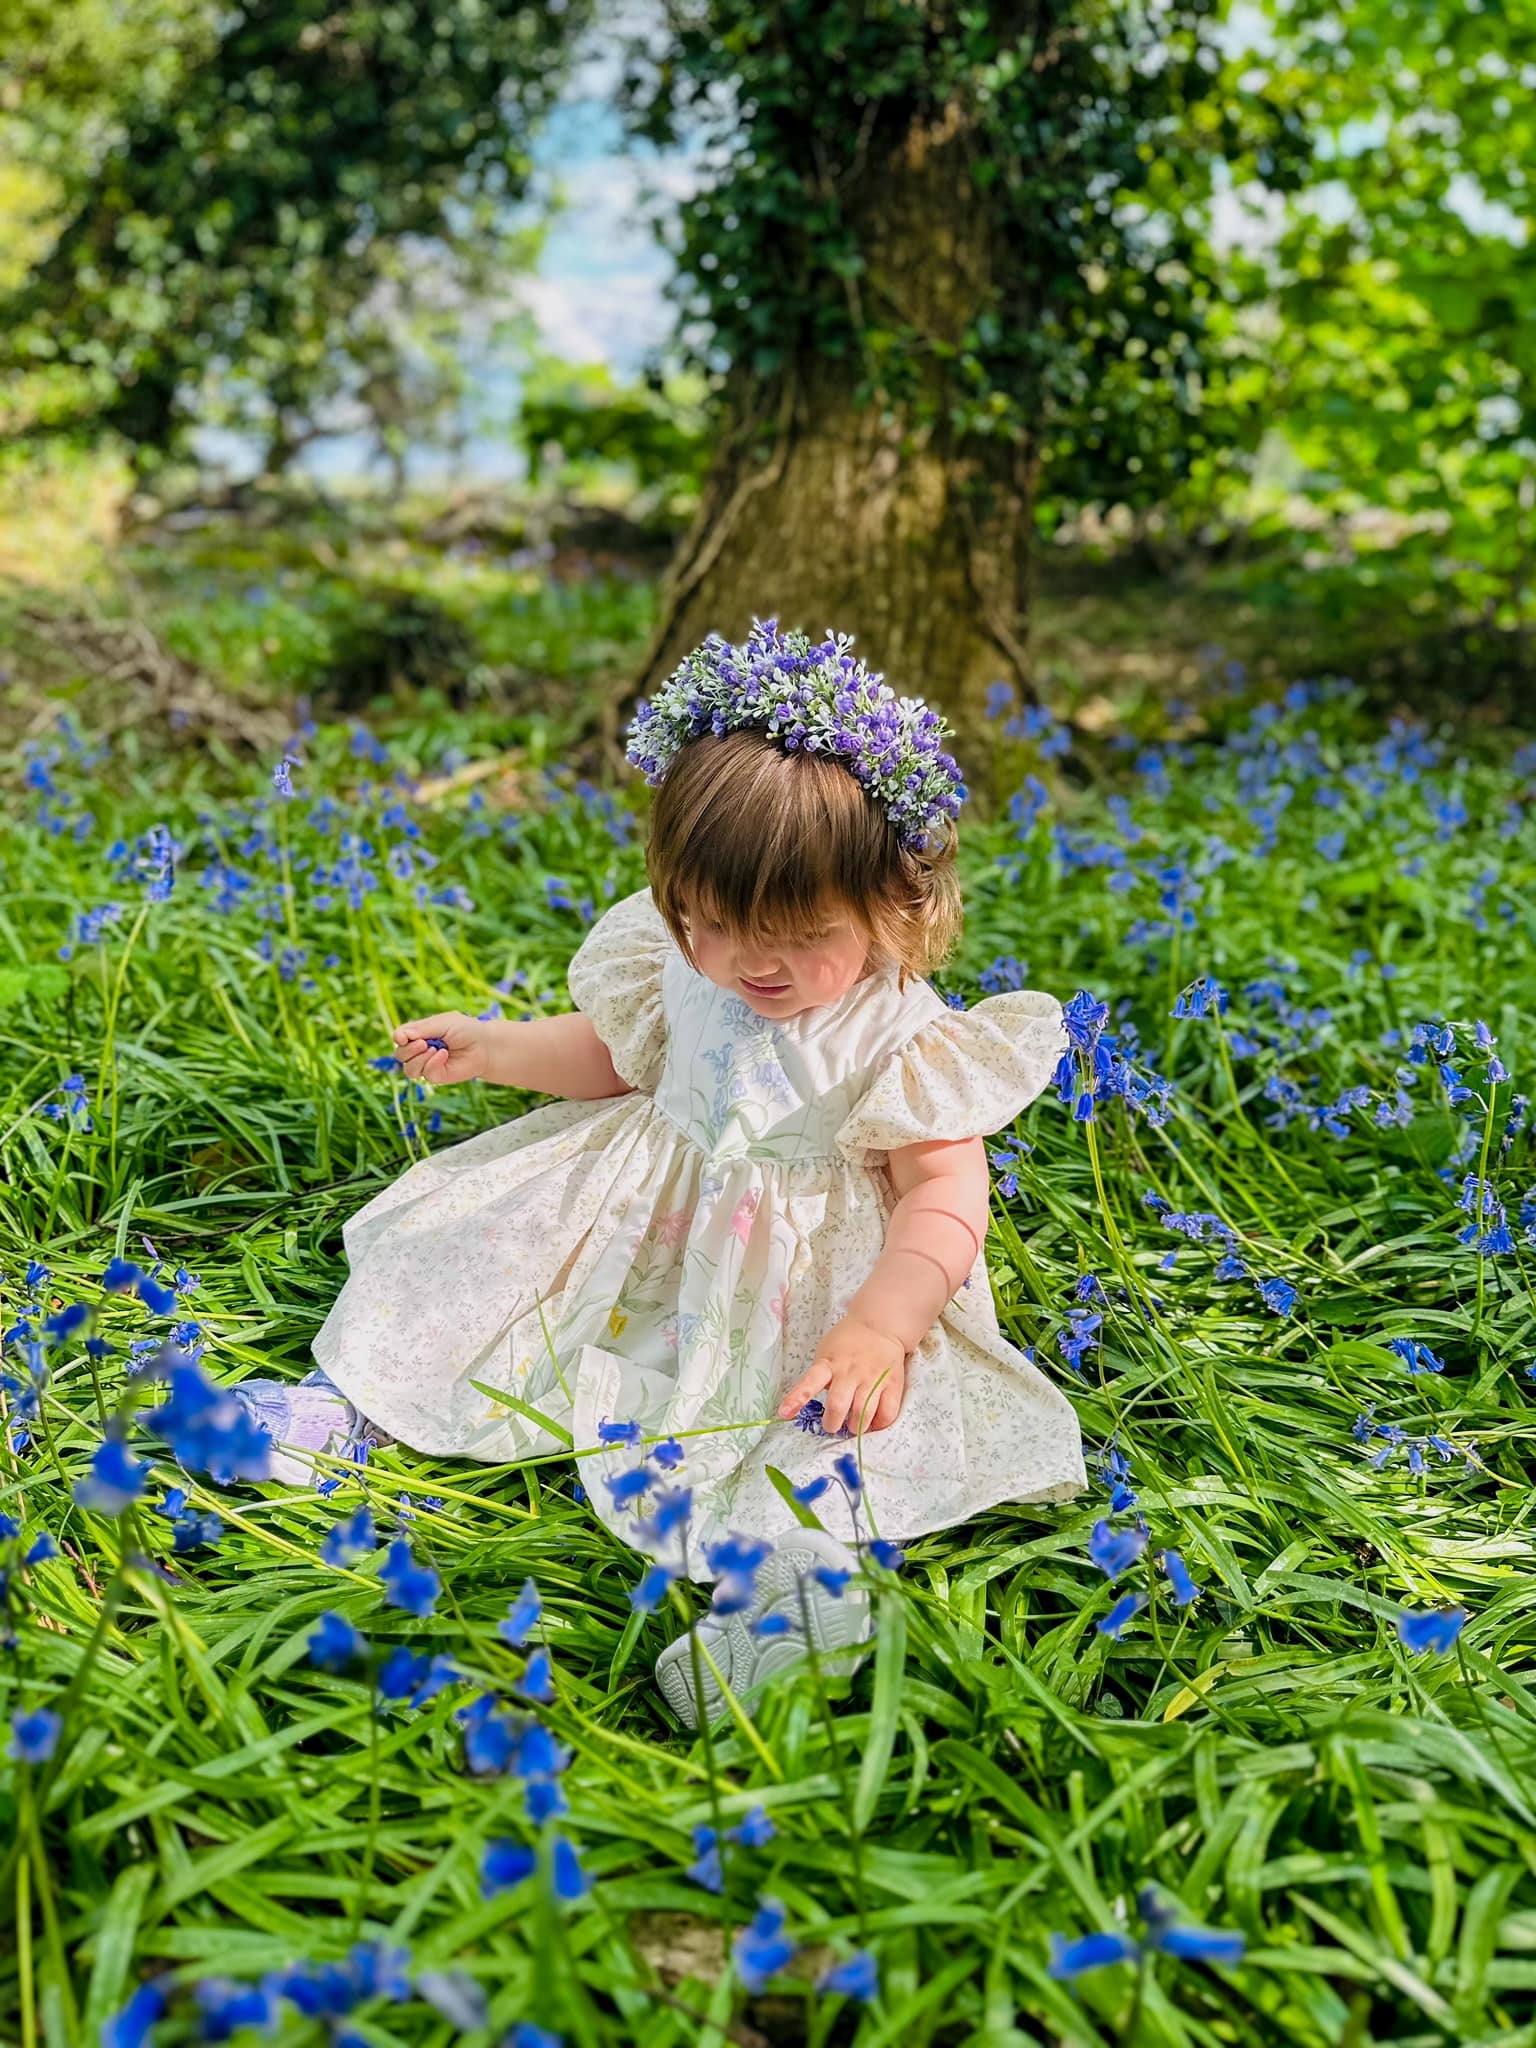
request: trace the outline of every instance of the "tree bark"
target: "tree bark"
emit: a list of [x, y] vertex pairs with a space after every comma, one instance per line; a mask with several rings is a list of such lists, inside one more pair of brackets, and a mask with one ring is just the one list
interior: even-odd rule
[[898, 399], [877, 390], [859, 353], [818, 354], [805, 347], [766, 385], [739, 371], [726, 387], [726, 425], [693, 522], [668, 575], [659, 622], [633, 694], [653, 691], [688, 650], [714, 631], [739, 639], [756, 615], [816, 633], [829, 628], [855, 633], [860, 653], [900, 692], [925, 695], [952, 718], [967, 781], [985, 788], [990, 750], [983, 713], [988, 685], [1002, 679], [1031, 699], [1027, 636], [1028, 578], [1038, 458], [1031, 444], [965, 429], [954, 422], [954, 357], [974, 319], [989, 306], [999, 258], [985, 194], [970, 177], [969, 133], [962, 109], [950, 108], [940, 119], [913, 127], [896, 149], [865, 165], [842, 201], [857, 225], [865, 268], [850, 284], [852, 325], [898, 331], [908, 337], [915, 375]]

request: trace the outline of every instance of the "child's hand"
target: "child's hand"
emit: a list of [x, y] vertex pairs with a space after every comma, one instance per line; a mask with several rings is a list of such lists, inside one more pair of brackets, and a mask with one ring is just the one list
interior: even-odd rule
[[[394, 1048], [408, 1078], [440, 1084], [461, 1082], [483, 1077], [487, 1067], [485, 1024], [462, 1013], [441, 1013], [400, 1025], [394, 1032]], [[434, 1039], [442, 1041], [438, 1046], [429, 1042]]]
[[809, 1399], [820, 1396], [824, 1406], [823, 1428], [833, 1435], [846, 1424], [854, 1430], [883, 1430], [897, 1421], [905, 1394], [906, 1353], [900, 1341], [851, 1316], [834, 1325], [822, 1339], [813, 1364], [784, 1398], [779, 1411], [782, 1419], [791, 1420]]

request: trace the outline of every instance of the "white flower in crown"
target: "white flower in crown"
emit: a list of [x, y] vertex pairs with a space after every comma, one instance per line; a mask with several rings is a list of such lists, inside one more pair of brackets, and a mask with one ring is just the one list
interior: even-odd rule
[[950, 731], [942, 717], [917, 698], [900, 697], [851, 652], [852, 636], [831, 633], [819, 644], [802, 632], [780, 632], [776, 621], [755, 621], [747, 640], [738, 647], [715, 635], [687, 656], [652, 699], [639, 705], [627, 738], [627, 756], [652, 784], [659, 783], [685, 744], [706, 734], [721, 737], [736, 730], [761, 729], [788, 750], [822, 753], [838, 759], [886, 812], [904, 844], [921, 849], [941, 822], [956, 815], [966, 795], [957, 764], [944, 747]]

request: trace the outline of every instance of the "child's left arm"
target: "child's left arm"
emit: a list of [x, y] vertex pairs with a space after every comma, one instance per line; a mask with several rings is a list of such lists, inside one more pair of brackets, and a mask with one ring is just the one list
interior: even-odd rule
[[882, 1254], [841, 1320], [823, 1337], [814, 1362], [781, 1403], [780, 1416], [790, 1420], [812, 1396], [824, 1403], [823, 1426], [830, 1434], [844, 1426], [882, 1430], [898, 1419], [905, 1392], [906, 1362], [970, 1272], [986, 1235], [990, 1185], [982, 1139], [907, 1144], [887, 1154], [896, 1201]]

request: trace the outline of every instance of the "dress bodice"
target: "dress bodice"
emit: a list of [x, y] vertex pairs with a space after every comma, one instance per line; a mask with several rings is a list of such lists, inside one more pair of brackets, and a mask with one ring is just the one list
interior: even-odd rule
[[743, 998], [708, 981], [673, 947], [662, 969], [662, 1003], [666, 1025], [666, 1051], [654, 1094], [657, 1107], [704, 1155], [715, 1160], [746, 1158], [769, 1164], [800, 1166], [829, 1159], [837, 1150], [837, 1137], [881, 1062], [944, 1009], [930, 985], [909, 977], [903, 990], [894, 967], [878, 970], [854, 986], [838, 1003], [783, 1020], [762, 1018]]

